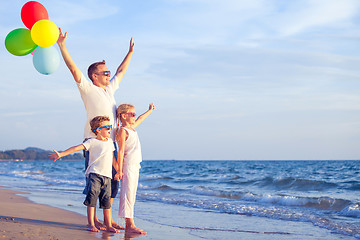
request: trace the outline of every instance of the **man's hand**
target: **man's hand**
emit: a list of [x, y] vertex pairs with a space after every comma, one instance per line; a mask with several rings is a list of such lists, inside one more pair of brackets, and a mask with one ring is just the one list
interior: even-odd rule
[[58, 45], [63, 44], [65, 43], [67, 36], [67, 31], [64, 35], [61, 29], [60, 27], [59, 29], [59, 37], [57, 41]]
[[133, 38], [131, 38], [130, 43], [129, 52], [131, 52], [131, 54], [134, 50], [134, 45], [135, 45], [133, 41]]

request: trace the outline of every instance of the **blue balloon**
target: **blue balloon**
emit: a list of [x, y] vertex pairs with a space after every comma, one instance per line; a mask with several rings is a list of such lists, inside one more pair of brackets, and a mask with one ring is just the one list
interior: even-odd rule
[[40, 47], [38, 46], [35, 50], [33, 56], [33, 64], [36, 70], [40, 73], [46, 75], [53, 73], [58, 69], [60, 61], [59, 53], [58, 52], [54, 46], [46, 47]]

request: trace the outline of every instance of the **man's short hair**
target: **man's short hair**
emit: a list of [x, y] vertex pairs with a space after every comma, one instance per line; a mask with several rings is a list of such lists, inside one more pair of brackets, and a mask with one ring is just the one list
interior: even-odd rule
[[100, 65], [105, 65], [105, 60], [104, 60], [100, 62], [96, 62], [90, 65], [88, 69], [88, 77], [89, 77], [91, 81], [93, 81], [92, 77], [93, 73], [95, 73], [97, 71], [97, 67]]

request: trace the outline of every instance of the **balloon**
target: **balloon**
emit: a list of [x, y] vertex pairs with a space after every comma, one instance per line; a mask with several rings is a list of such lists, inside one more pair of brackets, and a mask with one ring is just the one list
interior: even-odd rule
[[19, 28], [10, 32], [7, 36], [5, 40], [5, 45], [7, 50], [12, 54], [18, 56], [23, 56], [28, 54], [32, 52], [37, 46], [32, 40], [30, 30], [23, 28]]
[[35, 44], [36, 44], [41, 47], [47, 47], [51, 46], [56, 43], [57, 40], [59, 36], [59, 30], [55, 23], [49, 20], [40, 20], [34, 24], [31, 30], [31, 37]]
[[54, 46], [44, 48], [42, 47], [37, 47], [34, 52], [33, 57], [33, 64], [36, 70], [40, 73], [47, 75], [52, 73], [56, 71], [58, 67], [60, 62], [60, 58], [58, 52]]
[[34, 1], [30, 1], [23, 5], [23, 6], [21, 10], [21, 18], [25, 26], [29, 29], [31, 29], [36, 22], [40, 20], [47, 19], [49, 19], [47, 10], [46, 9], [41, 3]]

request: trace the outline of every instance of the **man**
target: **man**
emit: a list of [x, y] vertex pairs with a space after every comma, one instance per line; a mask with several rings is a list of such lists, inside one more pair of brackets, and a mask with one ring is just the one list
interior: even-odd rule
[[[124, 59], [115, 72], [114, 77], [110, 79], [110, 72], [105, 64], [105, 61], [91, 64], [88, 69], [88, 76], [92, 82], [88, 81], [72, 59], [65, 45], [65, 42], [67, 37], [67, 33], [63, 34], [61, 28], [59, 28], [59, 37], [57, 42], [61, 52], [62, 56], [76, 83], [80, 92], [87, 114], [87, 119], [84, 131], [84, 141], [90, 138], [96, 137], [90, 128], [90, 120], [97, 116], [109, 116], [111, 125], [114, 126], [111, 133], [111, 137], [115, 144], [116, 105], [114, 94], [118, 87], [129, 65], [134, 49], [134, 43], [131, 37], [129, 50]], [[113, 199], [115, 198], [118, 191], [119, 182], [112, 179], [112, 185], [111, 204], [113, 203]], [[103, 229], [104, 227], [97, 219], [95, 215], [95, 222], [97, 227]], [[115, 222], [112, 219], [112, 224], [115, 228], [124, 229]], [[88, 159], [88, 153], [85, 153], [85, 166], [87, 169]], [[113, 168], [113, 179], [116, 173]], [[118, 155], [115, 153], [116, 159]]]

